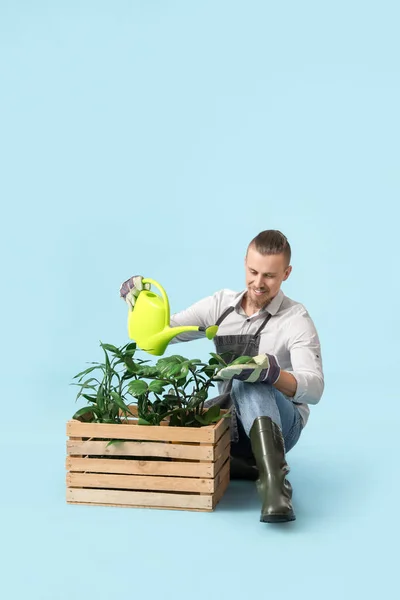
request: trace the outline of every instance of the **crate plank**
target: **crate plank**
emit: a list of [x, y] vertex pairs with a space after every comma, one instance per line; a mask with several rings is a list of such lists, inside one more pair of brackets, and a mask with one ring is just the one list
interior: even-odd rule
[[125, 442], [113, 445], [107, 447], [107, 441], [85, 441], [81, 442], [71, 441], [67, 441], [67, 454], [80, 456], [95, 455], [126, 456], [139, 456], [160, 457], [186, 459], [213, 461], [214, 451], [214, 446], [210, 446], [169, 444], [153, 442]]
[[214, 509], [218, 503], [219, 503], [228, 487], [230, 483], [230, 474], [229, 469], [228, 469], [223, 480], [221, 482], [216, 492], [213, 496], [213, 505], [212, 503], [213, 509]]
[[218, 473], [213, 480], [215, 483], [213, 493], [214, 491], [214, 495], [219, 492], [218, 491], [218, 490], [221, 485], [225, 480], [226, 477], [230, 475], [230, 460], [228, 457]]
[[167, 493], [143, 492], [132, 491], [67, 488], [67, 502], [82, 502], [94, 504], [99, 503], [103, 503], [115, 505], [137, 506], [158, 508], [163, 508], [167, 507], [185, 509], [207, 509], [212, 510], [212, 495], [199, 495]]
[[226, 431], [225, 433], [214, 447], [213, 459], [214, 461], [218, 459], [221, 455], [225, 449], [227, 444], [230, 443], [230, 431]]
[[160, 507], [136, 504], [134, 506], [130, 505], [122, 504], [115, 505], [117, 504], [98, 502], [94, 503], [90, 502], [76, 501], [67, 501], [67, 504], [72, 505], [104, 507], [125, 508], [138, 508], [154, 510], [165, 510], [178, 511], [203, 512], [211, 513], [213, 510], [212, 508], [206, 509], [192, 508], [188, 508], [166, 507], [167, 506]]
[[[230, 418], [223, 418], [218, 422], [213, 430], [213, 437], [214, 435], [213, 443], [217, 443], [219, 440], [225, 433], [230, 427]], [[228, 411], [224, 411], [225, 413]]]
[[220, 462], [220, 459], [214, 463], [210, 462], [177, 461], [179, 460], [169, 461], [124, 460], [123, 458], [117, 460], [111, 459], [82, 458], [69, 456], [66, 460], [66, 470], [74, 472], [90, 472], [141, 475], [175, 476], [184, 477], [199, 477], [212, 478], [216, 474], [215, 469], [215, 465]]
[[95, 438], [158, 441], [170, 441], [196, 443], [204, 442], [207, 443], [214, 443], [214, 425], [210, 426], [197, 428], [191, 427], [170, 427], [148, 426], [126, 423], [115, 424], [97, 423], [86, 423], [76, 420], [68, 420], [66, 429], [68, 436]]
[[213, 464], [213, 477], [214, 477], [218, 474], [228, 458], [230, 458], [230, 441], [229, 441], [224, 450], [220, 456]]
[[219, 482], [215, 479], [169, 477], [136, 475], [129, 475], [89, 473], [73, 473], [69, 472], [66, 479], [68, 487], [115, 489], [145, 490], [179, 492], [208, 493], [213, 493]]
[[229, 454], [227, 454], [224, 462], [214, 478], [202, 478], [147, 476], [140, 475], [136, 476], [122, 474], [80, 473], [68, 472], [66, 479], [68, 487], [85, 487], [109, 489], [155, 490], [158, 491], [179, 491], [199, 493], [211, 493], [215, 492], [229, 467]]

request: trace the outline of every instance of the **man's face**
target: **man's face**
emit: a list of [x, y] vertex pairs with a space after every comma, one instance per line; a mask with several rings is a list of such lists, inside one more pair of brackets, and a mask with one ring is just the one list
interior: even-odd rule
[[276, 295], [279, 291], [282, 282], [288, 278], [292, 269], [292, 266], [287, 266], [284, 254], [270, 255], [263, 255], [258, 252], [253, 247], [249, 247], [245, 260], [247, 299], [251, 305], [259, 309], [268, 304]]

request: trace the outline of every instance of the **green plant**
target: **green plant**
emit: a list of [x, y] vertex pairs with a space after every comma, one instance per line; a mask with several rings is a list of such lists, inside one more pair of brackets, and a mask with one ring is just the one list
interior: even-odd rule
[[[204, 408], [204, 403], [208, 397], [209, 389], [215, 385], [214, 375], [223, 366], [227, 366], [221, 355], [210, 353], [212, 357], [208, 363], [203, 363], [198, 359], [190, 359], [177, 355], [159, 359], [153, 367], [139, 366], [135, 367], [136, 380], [129, 383], [128, 388], [130, 392], [137, 400], [139, 424], [148, 425], [158, 425], [167, 417], [171, 426], [199, 427], [217, 422], [222, 418], [220, 407], [215, 405], [207, 409]], [[232, 363], [248, 361], [251, 357], [241, 357]], [[146, 380], [151, 380], [149, 384]]]
[[[95, 365], [75, 375], [73, 379], [78, 379], [78, 383], [72, 383], [80, 388], [75, 401], [81, 396], [87, 400], [90, 404], [75, 412], [72, 418], [88, 422], [117, 423], [123, 422], [120, 416], [120, 409], [125, 415], [130, 412], [127, 402], [132, 399], [127, 390], [128, 382], [136, 375], [131, 371], [135, 364], [133, 360], [137, 345], [133, 342], [120, 348], [100, 342], [105, 354], [105, 359], [104, 363], [92, 362], [87, 364]], [[99, 379], [94, 375], [99, 374]], [[84, 378], [91, 375], [88, 379]]]
[[[180, 355], [176, 355], [159, 359], [155, 365], [147, 365], [148, 361], [134, 357], [137, 348], [135, 343], [130, 343], [120, 348], [100, 342], [105, 354], [105, 362], [87, 363], [94, 365], [74, 376], [78, 383], [71, 383], [80, 387], [76, 400], [81, 396], [87, 400], [89, 404], [75, 412], [73, 418], [88, 422], [117, 423], [126, 422], [127, 415], [131, 414], [130, 405], [136, 403], [138, 410], [138, 424], [147, 425], [158, 425], [167, 418], [170, 426], [187, 426], [199, 427], [213, 423], [223, 418], [219, 405], [204, 409], [204, 403], [208, 397], [209, 389], [215, 385], [214, 377], [217, 371], [227, 364], [221, 355], [213, 353], [207, 364], [197, 359], [188, 359]], [[248, 362], [251, 357], [241, 357], [229, 364]], [[95, 371], [100, 372], [100, 378], [95, 377]]]

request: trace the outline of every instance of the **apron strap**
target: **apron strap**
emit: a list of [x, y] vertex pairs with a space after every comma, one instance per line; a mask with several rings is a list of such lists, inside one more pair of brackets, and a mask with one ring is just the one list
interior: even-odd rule
[[218, 319], [215, 324], [215, 325], [219, 326], [224, 319], [233, 311], [235, 307], [234, 306], [230, 306]]
[[272, 315], [269, 312], [263, 322], [259, 328], [254, 336], [256, 338], [260, 333], [266, 325], [270, 319]]

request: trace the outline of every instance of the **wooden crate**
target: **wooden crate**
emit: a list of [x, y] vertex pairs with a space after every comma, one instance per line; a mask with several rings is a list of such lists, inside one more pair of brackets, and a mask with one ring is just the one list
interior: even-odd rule
[[[213, 511], [225, 492], [230, 480], [230, 441], [229, 418], [223, 419], [216, 424], [199, 428], [183, 427], [171, 427], [164, 423], [159, 426], [137, 426], [136, 407], [131, 407], [134, 416], [119, 424], [87, 423], [72, 419], [67, 422], [67, 456], [66, 463], [67, 503], [74, 504], [207, 511]], [[123, 441], [106, 447], [111, 438]]]

